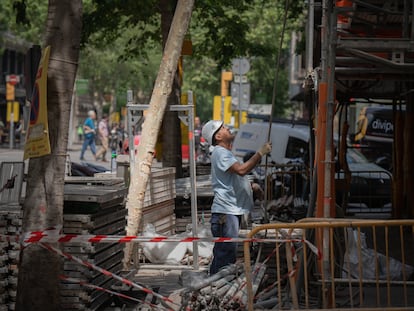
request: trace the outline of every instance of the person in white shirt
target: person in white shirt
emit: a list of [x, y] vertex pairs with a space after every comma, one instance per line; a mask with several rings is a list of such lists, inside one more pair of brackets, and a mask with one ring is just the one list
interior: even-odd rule
[[[243, 163], [238, 161], [231, 151], [232, 144], [234, 140], [235, 136], [221, 121], [211, 120], [204, 125], [202, 131], [202, 135], [210, 145], [214, 146], [211, 156], [211, 170], [212, 184], [214, 195], [213, 203], [211, 209], [212, 214], [211, 221], [211, 230], [214, 237], [219, 237], [238, 238], [241, 217], [249, 213], [253, 206], [253, 193], [251, 183], [246, 175], [260, 162], [263, 156], [271, 152], [271, 143], [266, 143], [247, 161]], [[217, 273], [222, 267], [236, 262], [237, 252], [237, 243], [233, 242], [227, 242], [223, 243], [215, 243], [213, 250], [213, 258], [210, 268], [210, 275]]]

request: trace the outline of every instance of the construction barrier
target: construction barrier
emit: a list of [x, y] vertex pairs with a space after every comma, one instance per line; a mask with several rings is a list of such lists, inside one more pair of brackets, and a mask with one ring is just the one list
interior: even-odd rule
[[[273, 223], [258, 226], [249, 232], [244, 243], [244, 254], [248, 310], [283, 309], [293, 310], [308, 309], [371, 310], [414, 310], [414, 283], [413, 279], [414, 267], [414, 220], [373, 220], [323, 219], [307, 218], [294, 223]], [[274, 243], [275, 261], [274, 269], [268, 265], [267, 271], [269, 287], [264, 290], [255, 286], [255, 271], [252, 272], [252, 244], [251, 240], [261, 236], [286, 240]], [[315, 245], [318, 250], [310, 249], [308, 245]], [[266, 255], [261, 248], [258, 256]], [[255, 263], [259, 262], [261, 258], [256, 258]]]
[[[78, 278], [64, 275], [60, 276], [63, 282], [73, 283], [134, 301], [156, 309], [214, 310], [215, 306], [222, 306], [229, 310], [266, 310], [273, 309], [284, 310], [325, 309], [350, 310], [414, 310], [414, 246], [414, 220], [364, 220], [307, 218], [294, 223], [273, 223], [259, 226], [250, 231], [247, 236], [233, 239], [205, 237], [169, 237], [163, 236], [151, 237], [141, 236], [60, 234], [60, 228], [50, 228], [44, 231], [30, 232], [20, 235], [20, 240], [23, 244], [38, 243], [47, 249], [129, 287], [140, 290], [168, 305], [153, 305], [150, 300], [142, 301]], [[110, 243], [118, 244], [142, 242], [159, 243], [163, 242], [186, 243], [207, 241], [215, 243], [240, 242], [244, 244], [244, 267], [230, 267], [213, 276], [207, 277], [202, 275], [187, 282], [184, 288], [181, 303], [163, 296], [128, 279], [88, 261], [53, 247], [49, 243], [70, 243], [75, 242]], [[252, 260], [251, 251], [257, 251], [256, 259]], [[0, 240], [11, 240], [9, 236], [0, 236]], [[220, 297], [219, 301], [206, 299], [210, 297]]]

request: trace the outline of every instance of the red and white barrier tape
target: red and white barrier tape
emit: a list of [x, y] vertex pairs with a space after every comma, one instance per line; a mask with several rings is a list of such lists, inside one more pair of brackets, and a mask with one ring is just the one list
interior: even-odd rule
[[286, 238], [282, 239], [272, 238], [239, 238], [217, 237], [200, 237], [192, 236], [184, 237], [152, 236], [148, 237], [144, 236], [133, 236], [111, 235], [87, 235], [65, 234], [60, 234], [55, 231], [57, 230], [45, 230], [43, 231], [37, 231], [26, 233], [24, 236], [23, 243], [28, 243], [44, 242], [53, 243], [81, 242], [102, 243], [117, 243], [140, 242], [174, 242], [178, 243], [199, 242], [211, 242], [215, 243], [226, 242], [281, 242], [279, 243], [288, 242], [309, 242], [306, 240], [295, 238]]
[[155, 305], [149, 302], [143, 300], [120, 293], [92, 284], [86, 282], [82, 280], [70, 277], [64, 275], [60, 275], [59, 278], [63, 281], [71, 283], [78, 284], [82, 286], [96, 290], [101, 291], [126, 299], [139, 303], [145, 304], [148, 305], [153, 308], [155, 307], [158, 309], [161, 307], [162, 310], [171, 310], [158, 305]]
[[150, 289], [144, 287], [138, 284], [137, 284], [130, 280], [117, 275], [109, 271], [99, 267], [85, 260], [83, 260], [73, 255], [64, 252], [46, 243], [40, 243], [40, 245], [46, 249], [56, 253], [61, 256], [87, 267], [87, 268], [95, 270], [106, 276], [113, 278], [127, 285], [138, 289], [148, 294], [151, 294], [156, 297], [162, 300], [170, 303], [174, 305], [180, 306], [174, 302], [170, 299], [159, 294]]
[[[288, 242], [297, 243], [306, 243], [313, 253], [314, 252], [321, 259], [321, 254], [317, 247], [307, 240], [306, 239], [290, 238], [281, 239], [271, 238], [238, 238], [216, 237], [181, 237], [153, 236], [149, 237], [141, 236], [104, 235], [87, 235], [61, 234], [59, 229], [52, 228], [42, 231], [37, 231], [29, 232], [23, 235], [21, 243], [25, 246], [32, 243], [83, 243], [87, 242], [92, 243], [115, 243], [144, 242], [149, 243], [172, 242], [179, 243], [202, 242], [220, 243], [227, 242], [237, 242], [284, 243]], [[12, 240], [17, 241], [21, 238], [17, 236], [0, 235], [0, 241], [7, 241]]]

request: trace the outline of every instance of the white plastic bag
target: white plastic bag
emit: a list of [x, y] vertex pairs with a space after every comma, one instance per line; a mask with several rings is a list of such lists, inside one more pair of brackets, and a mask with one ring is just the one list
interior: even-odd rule
[[[212, 254], [214, 243], [210, 242], [197, 242], [198, 248], [198, 255], [201, 257], [205, 258], [209, 258], [213, 255]], [[197, 227], [197, 237], [202, 237], [200, 238], [208, 237], [212, 238], [211, 230], [209, 226], [204, 226], [206, 225], [199, 224]], [[189, 253], [189, 254], [193, 254], [193, 243], [187, 243], [187, 249]], [[192, 230], [187, 230], [184, 234], [189, 237], [193, 236]]]
[[[387, 271], [387, 265], [386, 256], [367, 247], [365, 234], [361, 232], [360, 235], [360, 252], [358, 248], [359, 241], [358, 240], [358, 232], [351, 228], [347, 228], [347, 240], [346, 251], [344, 255], [343, 274], [343, 278], [355, 278], [360, 279], [375, 280], [377, 272], [379, 280], [386, 280], [389, 274], [390, 279], [395, 281], [399, 280], [403, 280], [403, 267], [405, 270], [406, 279], [409, 279], [414, 271], [413, 267], [406, 264], [404, 265], [399, 261], [389, 256], [389, 267]], [[360, 268], [359, 263], [361, 262], [362, 275], [360, 275]], [[376, 270], [378, 266], [378, 273]]]
[[[187, 243], [167, 242], [145, 242], [141, 243], [143, 252], [145, 256], [151, 263], [162, 264], [169, 264], [173, 265], [180, 264], [180, 262], [184, 257], [187, 250]], [[155, 232], [155, 227], [151, 224], [147, 224], [143, 232], [143, 236], [150, 237], [161, 236]]]

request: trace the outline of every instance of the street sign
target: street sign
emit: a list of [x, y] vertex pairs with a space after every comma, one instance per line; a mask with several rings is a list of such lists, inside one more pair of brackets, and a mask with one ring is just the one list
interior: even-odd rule
[[245, 58], [239, 58], [237, 59], [233, 59], [232, 62], [232, 70], [233, 74], [238, 75], [245, 75], [250, 69], [250, 65], [249, 61]]
[[234, 82], [237, 83], [247, 83], [248, 79], [247, 81], [247, 76], [245, 75], [234, 75]]
[[236, 107], [240, 110], [248, 110], [250, 103], [250, 83], [231, 83], [231, 91], [232, 105]]
[[6, 82], [11, 83], [9, 84], [15, 85], [19, 83], [20, 83], [20, 76], [18, 75], [6, 75]]

